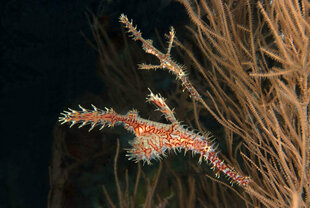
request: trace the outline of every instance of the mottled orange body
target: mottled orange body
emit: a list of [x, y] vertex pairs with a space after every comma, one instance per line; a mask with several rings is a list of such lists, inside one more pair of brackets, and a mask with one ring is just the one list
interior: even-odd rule
[[137, 111], [133, 110], [124, 115], [117, 114], [113, 109], [100, 110], [93, 106], [94, 110], [87, 110], [80, 106], [82, 111], [69, 110], [72, 112], [65, 111], [59, 119], [62, 123], [71, 123], [71, 127], [75, 124], [81, 124], [80, 127], [89, 124], [91, 125], [90, 131], [96, 126], [101, 126], [100, 130], [106, 125], [110, 127], [115, 125], [119, 125], [123, 124], [126, 129], [136, 135], [136, 138], [131, 142], [132, 148], [128, 150], [129, 159], [135, 160], [136, 162], [141, 161], [151, 164], [151, 159], [160, 159], [163, 155], [164, 157], [169, 150], [182, 150], [186, 151], [190, 150], [194, 154], [200, 154], [199, 163], [203, 160], [208, 161], [213, 165], [213, 168], [218, 168], [217, 177], [220, 171], [232, 179], [232, 183], [236, 183], [242, 186], [246, 186], [249, 181], [249, 177], [244, 177], [240, 175], [234, 170], [230, 168], [219, 158], [215, 147], [210, 141], [210, 136], [194, 132], [183, 127], [175, 118], [173, 112], [166, 104], [163, 98], [159, 95], [155, 95], [151, 92], [148, 101], [153, 103], [157, 106], [158, 110], [162, 112], [168, 121], [173, 122], [170, 124], [166, 124], [152, 121], [145, 119], [139, 117]]
[[[154, 95], [151, 91], [147, 101], [153, 103], [171, 124], [165, 124], [152, 121], [145, 119], [139, 117], [136, 110], [129, 111], [126, 115], [117, 114], [113, 109], [100, 110], [93, 106], [93, 110], [87, 110], [80, 106], [83, 111], [77, 111], [69, 109], [72, 112], [65, 111], [59, 119], [62, 124], [71, 122], [71, 126], [77, 123], [81, 123], [80, 127], [90, 123], [91, 126], [90, 131], [97, 125], [101, 126], [100, 130], [105, 126], [111, 126], [123, 124], [125, 128], [135, 134], [136, 138], [131, 142], [132, 148], [128, 150], [128, 156], [137, 162], [142, 161], [150, 164], [152, 159], [159, 159], [163, 156], [170, 150], [179, 150], [183, 149], [186, 151], [190, 150], [192, 153], [200, 155], [199, 162], [203, 160], [210, 162], [218, 171], [216, 175], [219, 176], [220, 171], [230, 178], [232, 183], [236, 183], [242, 186], [246, 186], [249, 181], [249, 177], [245, 177], [240, 175], [233, 169], [229, 167], [219, 158], [214, 144], [211, 144], [209, 135], [203, 135], [187, 129], [176, 120], [174, 113], [167, 105], [164, 98], [159, 95]], [[160, 61], [159, 65], [140, 64], [138, 68], [147, 70], [163, 68], [174, 74], [188, 92], [193, 99], [197, 101], [202, 101], [201, 97], [189, 80], [183, 66], [179, 65], [171, 59], [170, 54], [175, 35], [176, 34], [172, 26], [169, 33], [169, 40], [167, 52], [163, 53], [154, 47], [151, 40], [145, 40], [142, 36], [142, 34], [123, 13], [120, 17], [120, 21], [124, 26], [135, 41], [141, 41], [143, 50], [147, 53], [154, 55]]]

